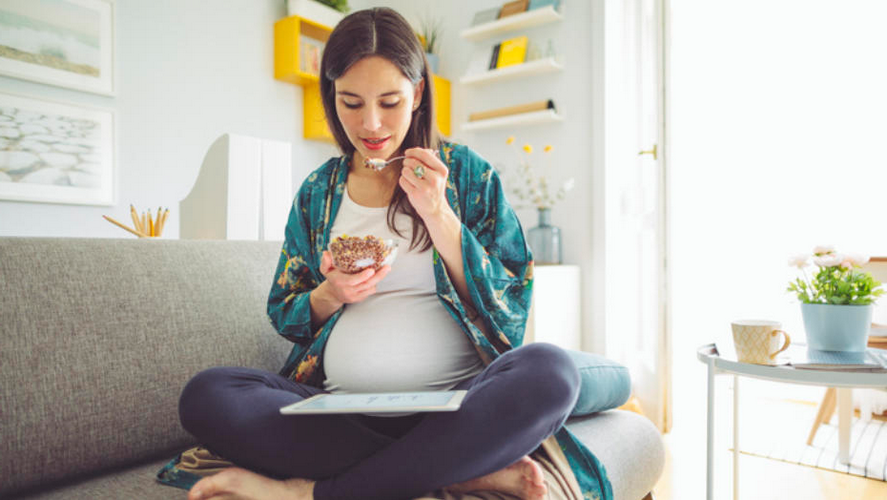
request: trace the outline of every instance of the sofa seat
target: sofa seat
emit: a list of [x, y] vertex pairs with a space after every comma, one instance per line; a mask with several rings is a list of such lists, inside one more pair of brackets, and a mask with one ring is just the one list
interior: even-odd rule
[[[646, 418], [631, 412], [612, 410], [584, 417], [572, 418], [567, 425], [593, 452], [604, 464], [612, 485], [615, 499], [642, 499], [652, 488], [661, 474], [664, 461], [664, 449], [657, 431]], [[16, 497], [29, 500], [79, 500], [128, 498], [148, 500], [185, 499], [186, 492], [153, 481], [154, 474], [169, 460], [170, 456], [144, 464], [111, 472], [69, 484], [61, 484], [47, 491]]]
[[[194, 442], [178, 421], [178, 395], [193, 374], [212, 366], [249, 366], [276, 372], [283, 364], [292, 345], [276, 333], [265, 315], [266, 300], [280, 253], [280, 243], [255, 241], [143, 240], [0, 237], [0, 295], [5, 299], [0, 311], [0, 378], [0, 498], [93, 499], [185, 499], [185, 491], [158, 483], [154, 474], [177, 453]], [[641, 500], [654, 486], [664, 463], [664, 445], [655, 427], [643, 417], [625, 411], [612, 410], [569, 420], [568, 425], [603, 463], [618, 500]]]

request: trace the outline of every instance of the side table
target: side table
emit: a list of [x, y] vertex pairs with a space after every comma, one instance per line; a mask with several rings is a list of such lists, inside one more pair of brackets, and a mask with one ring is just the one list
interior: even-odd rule
[[715, 376], [721, 374], [732, 374], [734, 378], [733, 427], [733, 499], [738, 500], [739, 450], [739, 434], [738, 417], [739, 395], [739, 377], [743, 376], [786, 383], [833, 387], [839, 388], [837, 397], [839, 409], [839, 460], [845, 463], [849, 461], [850, 411], [840, 411], [841, 407], [849, 409], [851, 404], [851, 388], [880, 388], [887, 387], [887, 373], [828, 370], [798, 369], [788, 366], [769, 366], [738, 362], [720, 357], [714, 344], [708, 344], [697, 348], [697, 359], [707, 365], [707, 429], [706, 500], [714, 500], [714, 424]]

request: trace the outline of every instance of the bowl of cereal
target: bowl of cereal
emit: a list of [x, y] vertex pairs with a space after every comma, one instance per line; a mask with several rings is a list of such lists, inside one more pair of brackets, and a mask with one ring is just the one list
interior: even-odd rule
[[344, 272], [349, 273], [357, 273], [369, 267], [377, 270], [384, 266], [393, 263], [397, 253], [397, 243], [393, 240], [383, 240], [373, 235], [361, 236], [363, 237], [343, 235], [333, 239], [330, 243], [329, 248], [334, 266]]

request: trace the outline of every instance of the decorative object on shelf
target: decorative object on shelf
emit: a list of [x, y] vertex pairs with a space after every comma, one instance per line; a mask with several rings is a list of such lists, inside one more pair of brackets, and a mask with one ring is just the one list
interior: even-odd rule
[[817, 246], [813, 251], [812, 259], [815, 266], [819, 268], [811, 281], [805, 270], [812, 256], [804, 254], [792, 257], [789, 263], [801, 270], [803, 276], [789, 283], [787, 291], [794, 292], [801, 302], [802, 316], [809, 346], [818, 350], [859, 352], [865, 350], [871, 323], [873, 304], [883, 292], [880, 282], [874, 279], [870, 273], [857, 270], [868, 262], [869, 258], [858, 254], [838, 254], [832, 246]]
[[529, 229], [527, 237], [528, 243], [533, 252], [534, 261], [536, 265], [558, 265], [562, 263], [562, 250], [560, 229], [550, 224], [550, 208], [538, 208], [538, 225]]
[[513, 0], [515, 1], [508, 2], [503, 5], [499, 13], [499, 19], [509, 16], [521, 13], [527, 11], [529, 4], [529, 0]]
[[473, 113], [469, 114], [468, 121], [474, 121], [484, 120], [506, 116], [516, 115], [549, 109], [555, 111], [555, 105], [551, 99], [548, 100], [538, 101], [531, 103], [506, 107], [480, 112]]
[[[0, 44], [0, 73], [14, 77], [104, 95], [114, 95], [114, 1], [100, 0], [56, 0], [52, 2], [40, 2], [38, 7], [32, 2], [0, 2], [0, 32], [5, 33]], [[74, 29], [70, 19], [81, 19]]]
[[548, 6], [552, 6], [556, 10], [558, 10], [560, 6], [560, 0], [529, 0], [528, 9], [526, 10], [533, 10], [544, 7]]
[[0, 142], [0, 199], [22, 201], [95, 205], [112, 205], [114, 201], [113, 161], [114, 157], [114, 116], [112, 111], [78, 106], [0, 93], [0, 122], [3, 130]]
[[492, 22], [499, 18], [500, 7], [495, 7], [493, 8], [487, 9], [477, 12], [472, 19], [471, 26], [475, 26]]
[[442, 21], [434, 17], [425, 17], [420, 23], [420, 31], [418, 35], [424, 50], [433, 74], [439, 74], [439, 56], [438, 52], [442, 33]]
[[347, 0], [287, 0], [287, 11], [290, 16], [296, 15], [333, 29], [349, 10]]
[[[563, 20], [563, 15], [552, 6], [545, 6], [531, 11], [523, 12], [517, 15], [513, 15], [475, 24], [473, 20], [471, 26], [460, 32], [460, 36], [464, 39], [477, 42], [486, 39], [514, 31], [559, 21]], [[475, 17], [481, 16], [479, 20], [488, 14], [478, 13]]]
[[305, 35], [300, 35], [299, 40], [300, 55], [299, 60], [299, 70], [310, 75], [319, 76], [319, 71], [322, 54], [325, 44], [320, 41]]
[[221, 136], [208, 148], [197, 176], [189, 193], [179, 204], [179, 238], [187, 239], [263, 240], [282, 241], [288, 215], [293, 199], [292, 174], [292, 145], [287, 142], [227, 133]]
[[502, 68], [508, 66], [525, 63], [528, 40], [528, 36], [520, 36], [503, 41], [498, 46], [498, 50], [496, 56], [496, 63], [494, 68]]
[[[518, 153], [519, 157], [516, 175], [509, 175], [507, 179], [512, 192], [518, 201], [517, 207], [532, 205], [538, 210], [538, 225], [528, 231], [528, 243], [534, 254], [534, 259], [537, 264], [562, 264], [562, 249], [560, 229], [550, 224], [550, 209], [571, 190], [574, 184], [573, 178], [568, 179], [554, 194], [550, 190], [547, 172], [538, 173], [531, 164], [530, 160], [533, 150], [532, 145], [526, 144], [522, 147], [522, 154]], [[549, 170], [548, 157], [553, 148], [548, 145], [543, 148], [543, 153], [545, 157], [543, 170]], [[507, 139], [506, 143], [516, 149], [515, 138], [512, 136]]]
[[102, 217], [113, 224], [135, 235], [140, 238], [157, 237], [161, 236], [166, 221], [169, 215], [169, 208], [158, 207], [156, 218], [152, 217], [150, 209], [145, 213], [139, 214], [131, 203], [130, 208], [130, 213], [133, 224], [132, 228], [108, 216], [104, 215]]

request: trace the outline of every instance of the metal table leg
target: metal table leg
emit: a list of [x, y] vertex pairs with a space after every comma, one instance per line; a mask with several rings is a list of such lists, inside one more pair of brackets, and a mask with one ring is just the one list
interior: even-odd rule
[[739, 409], [739, 376], [734, 375], [734, 387], [733, 416], [733, 499], [738, 500], [739, 496]]
[[713, 359], [709, 359], [707, 364], [708, 368], [707, 393], [707, 427], [706, 434], [707, 440], [706, 447], [706, 500], [714, 500], [713, 488], [714, 478], [714, 442], [714, 397], [715, 369]]

